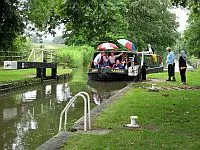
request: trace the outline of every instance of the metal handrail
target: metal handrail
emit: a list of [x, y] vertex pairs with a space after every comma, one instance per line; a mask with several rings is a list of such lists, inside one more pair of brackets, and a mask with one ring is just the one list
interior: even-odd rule
[[[36, 48], [38, 49], [33, 48], [28, 58], [28, 60], [29, 62], [31, 58], [33, 55], [33, 61], [35, 61], [39, 58], [40, 60], [40, 56], [42, 61], [44, 60], [44, 52], [48, 55], [50, 55], [50, 62], [54, 61], [53, 60], [53, 56], [57, 56], [52, 53], [55, 51], [51, 50], [42, 49]], [[35, 55], [40, 54], [38, 58], [35, 57], [37, 56]]]
[[[87, 120], [86, 122], [87, 117], [86, 119], [87, 115], [86, 117], [87, 111], [87, 101], [88, 99], [88, 121], [89, 131], [91, 127], [90, 116], [90, 101], [89, 94], [83, 91], [82, 91], [80, 92], [73, 97], [65, 107], [61, 113], [60, 116], [59, 128], [59, 132], [61, 131], [62, 127], [62, 120], [64, 112], [65, 114], [65, 119], [64, 126], [64, 130], [66, 130], [67, 118], [67, 112], [70, 107], [72, 104], [79, 96], [83, 98], [84, 102], [84, 131], [87, 131]], [[83, 94], [87, 95], [87, 100], [86, 101], [86, 97]]]
[[90, 111], [90, 97], [88, 93], [83, 91], [79, 92], [81, 94], [85, 94], [87, 96], [88, 104], [87, 102], [88, 106], [88, 121], [89, 131], [91, 128], [91, 124]]

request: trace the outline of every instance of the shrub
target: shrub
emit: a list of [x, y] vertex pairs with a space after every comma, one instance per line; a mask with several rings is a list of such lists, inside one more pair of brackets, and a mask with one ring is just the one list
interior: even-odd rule
[[75, 68], [89, 64], [90, 61], [94, 51], [94, 48], [90, 46], [86, 46], [87, 45], [83, 46], [65, 46], [61, 48], [60, 49], [58, 53], [58, 64], [63, 64], [63, 63], [67, 65], [67, 66], [71, 68]]

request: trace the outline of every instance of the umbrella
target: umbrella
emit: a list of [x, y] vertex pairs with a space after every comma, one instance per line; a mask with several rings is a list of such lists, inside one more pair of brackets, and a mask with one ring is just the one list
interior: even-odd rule
[[118, 48], [115, 44], [111, 43], [104, 43], [100, 44], [97, 48], [98, 50], [102, 50], [113, 49], [118, 49]]
[[125, 39], [120, 39], [116, 41], [121, 44], [125, 47], [129, 49], [129, 50], [136, 51], [136, 49], [133, 43]]

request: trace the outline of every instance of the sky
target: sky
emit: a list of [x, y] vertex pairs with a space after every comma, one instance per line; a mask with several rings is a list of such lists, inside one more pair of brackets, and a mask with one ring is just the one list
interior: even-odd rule
[[187, 21], [188, 17], [187, 13], [188, 13], [186, 9], [178, 8], [174, 9], [171, 11], [174, 12], [176, 15], [177, 21], [178, 21], [180, 25], [178, 29], [179, 33], [180, 32], [184, 31], [187, 25]]
[[[172, 9], [171, 11], [176, 14], [176, 18], [180, 25], [178, 29], [179, 32], [183, 32], [185, 29], [187, 25], [187, 20], [188, 18], [187, 11], [186, 9], [178, 8], [174, 8], [176, 9]], [[57, 27], [56, 32], [57, 33], [56, 36], [62, 36], [62, 30], [64, 27], [64, 25], [61, 25], [61, 29], [59, 31]], [[54, 37], [50, 35], [47, 35], [47, 40], [53, 40]]]

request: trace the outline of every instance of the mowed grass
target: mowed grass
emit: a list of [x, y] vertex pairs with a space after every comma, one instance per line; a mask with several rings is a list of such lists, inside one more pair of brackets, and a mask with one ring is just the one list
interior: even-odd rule
[[[63, 149], [78, 150], [88, 149], [91, 150], [131, 150], [135, 149], [140, 150], [150, 150], [161, 149], [172, 150], [176, 149], [193, 150], [198, 150], [200, 147], [200, 130], [199, 126], [200, 122], [200, 90], [163, 90], [159, 92], [148, 92], [148, 90], [139, 88], [132, 88], [124, 95], [105, 109], [103, 113], [97, 118], [95, 124], [92, 124], [92, 128], [107, 129], [111, 130], [108, 134], [102, 135], [78, 134], [74, 134], [64, 145]], [[129, 129], [124, 127], [123, 124], [128, 124], [132, 115], [138, 116], [138, 123], [141, 127], [137, 129]], [[188, 82], [192, 85], [199, 85], [199, 70], [196, 72], [191, 72], [192, 79], [196, 81], [190, 81], [190, 73], [188, 73]], [[176, 83], [168, 83], [171, 84], [176, 85]], [[160, 76], [153, 76], [158, 78]]]
[[[198, 69], [194, 71], [187, 71], [186, 74], [186, 82], [188, 86], [200, 86], [200, 69]], [[175, 73], [176, 81], [177, 82], [162, 82], [157, 85], [170, 86], [180, 86], [181, 80], [179, 72], [177, 72]], [[147, 79], [148, 79], [152, 78], [161, 79], [165, 81], [168, 77], [168, 73], [166, 72], [160, 72], [162, 73], [157, 73], [149, 74], [147, 75]]]
[[[36, 76], [36, 69], [29, 69], [13, 70], [5, 70], [2, 68], [0, 68], [0, 82], [7, 82], [11, 81], [24, 80], [32, 78]], [[63, 74], [70, 73], [73, 71], [70, 69], [63, 69], [62, 67], [58, 67], [57, 73], [59, 74]], [[51, 75], [51, 69], [47, 69], [47, 76]]]

